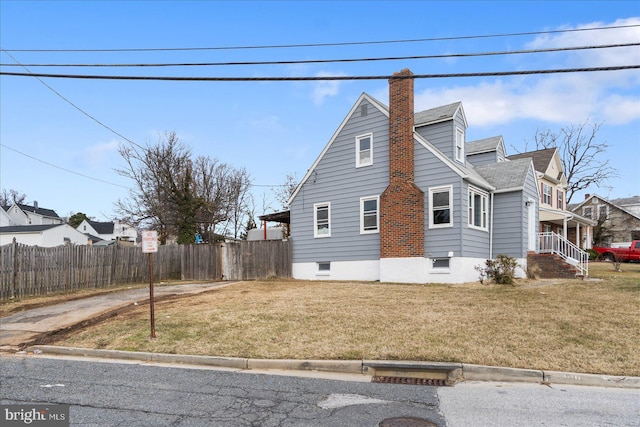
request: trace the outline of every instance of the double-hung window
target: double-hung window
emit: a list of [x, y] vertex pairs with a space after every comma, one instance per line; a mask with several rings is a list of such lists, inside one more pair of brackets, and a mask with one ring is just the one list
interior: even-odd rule
[[552, 188], [551, 186], [544, 183], [542, 183], [543, 191], [543, 200], [542, 200], [544, 204], [551, 205], [552, 203]]
[[368, 134], [362, 135], [356, 137], [356, 167], [368, 166], [373, 164], [373, 137], [372, 132]]
[[364, 197], [360, 199], [360, 234], [379, 233], [379, 196], [373, 196], [371, 197]]
[[330, 237], [331, 233], [330, 214], [330, 203], [320, 203], [314, 204], [314, 237], [318, 238], [323, 237]]
[[488, 230], [488, 194], [470, 186], [468, 194], [468, 223], [470, 227], [484, 230]]
[[453, 225], [452, 204], [452, 186], [447, 186], [443, 187], [429, 188], [429, 204], [430, 208], [429, 223], [430, 228], [435, 228], [450, 227]]
[[593, 208], [590, 206], [586, 206], [582, 208], [582, 214], [585, 218], [594, 219], [593, 216]]
[[557, 208], [561, 210], [564, 210], [564, 195], [563, 191], [559, 190], [558, 189], [557, 200]]
[[464, 131], [459, 128], [456, 128], [455, 154], [455, 159], [460, 162], [464, 163], [464, 144], [465, 136]]

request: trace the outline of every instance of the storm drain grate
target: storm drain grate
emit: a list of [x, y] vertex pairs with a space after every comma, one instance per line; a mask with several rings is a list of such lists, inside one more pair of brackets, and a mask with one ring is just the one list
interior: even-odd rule
[[421, 378], [404, 377], [388, 376], [373, 376], [372, 382], [377, 383], [400, 384], [415, 385], [438, 386], [448, 386], [447, 379]]

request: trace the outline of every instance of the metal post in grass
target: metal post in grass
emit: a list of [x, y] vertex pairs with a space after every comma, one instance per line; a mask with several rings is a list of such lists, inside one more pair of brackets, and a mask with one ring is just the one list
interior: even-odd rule
[[150, 314], [150, 338], [156, 339], [155, 330], [154, 303], [153, 274], [153, 254], [158, 251], [158, 236], [157, 231], [148, 230], [142, 232], [142, 252], [148, 254], [149, 270], [149, 274]]

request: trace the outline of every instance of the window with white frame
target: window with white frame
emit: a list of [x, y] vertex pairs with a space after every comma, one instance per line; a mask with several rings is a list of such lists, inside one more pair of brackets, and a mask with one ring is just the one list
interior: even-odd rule
[[545, 204], [550, 205], [552, 204], [552, 188], [551, 186], [544, 183], [542, 184], [543, 188], [543, 198], [542, 202]]
[[459, 128], [456, 128], [455, 154], [455, 159], [460, 162], [464, 162], [464, 145], [465, 135], [463, 130]]
[[330, 222], [330, 203], [319, 203], [314, 205], [314, 237], [330, 237], [331, 233]]
[[437, 271], [449, 271], [450, 267], [450, 258], [446, 257], [441, 257], [443, 258], [431, 258], [432, 266], [432, 270]]
[[370, 197], [364, 197], [360, 199], [360, 234], [379, 233], [379, 196], [374, 196]]
[[558, 190], [557, 199], [557, 208], [561, 210], [564, 210], [564, 192], [560, 190]]
[[373, 137], [371, 132], [369, 134], [357, 136], [356, 139], [356, 167], [361, 167], [371, 165], [373, 164]]
[[590, 206], [586, 206], [582, 208], [582, 216], [584, 216], [586, 218], [593, 219], [593, 208]]
[[469, 187], [468, 198], [468, 223], [470, 227], [484, 230], [488, 230], [488, 194], [472, 187]]
[[447, 186], [443, 187], [429, 188], [429, 204], [430, 208], [429, 223], [430, 228], [435, 228], [450, 227], [453, 225], [452, 204], [452, 186]]

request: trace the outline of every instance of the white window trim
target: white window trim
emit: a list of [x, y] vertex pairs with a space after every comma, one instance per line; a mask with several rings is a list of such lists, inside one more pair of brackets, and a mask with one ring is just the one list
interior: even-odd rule
[[[373, 137], [373, 133], [366, 133], [368, 134], [359, 135], [355, 137], [355, 164], [356, 168], [368, 166], [373, 165], [374, 145]], [[370, 158], [369, 162], [365, 163], [361, 163], [360, 158], [360, 141], [369, 137], [370, 143], [370, 154], [369, 158]]]
[[[316, 275], [319, 276], [329, 276], [331, 271], [331, 262], [327, 261], [323, 262], [317, 262], [316, 265]], [[321, 264], [327, 264], [329, 265], [329, 269], [327, 270], [321, 270], [320, 267]]]
[[[313, 210], [314, 222], [314, 238], [324, 238], [331, 237], [331, 207], [330, 202], [326, 202], [322, 203], [318, 203], [314, 204]], [[318, 234], [317, 211], [318, 207], [324, 207], [325, 205], [327, 208], [328, 219], [327, 217], [328, 225], [328, 234]]]
[[[584, 218], [594, 219], [593, 216], [593, 207], [589, 206], [584, 206], [582, 209], [582, 216], [586, 217]], [[589, 212], [588, 214], [586, 213]]]
[[[547, 184], [543, 182], [542, 184], [543, 188], [542, 195], [542, 203], [547, 205], [552, 206], [553, 196], [553, 190], [552, 186]], [[547, 194], [545, 190], [549, 188], [549, 193]], [[547, 200], [547, 195], [548, 197], [548, 203]]]
[[455, 150], [454, 154], [455, 160], [459, 162], [464, 163], [465, 153], [465, 131], [459, 128], [456, 128], [456, 134], [454, 150]]
[[[429, 228], [448, 228], [453, 227], [454, 218], [453, 199], [453, 188], [452, 184], [447, 186], [444, 186], [429, 188]], [[449, 223], [443, 224], [434, 224], [433, 205], [433, 194], [436, 193], [443, 192], [448, 190], [449, 194], [449, 208], [450, 212], [449, 219]]]
[[[450, 274], [451, 270], [451, 257], [432, 257], [431, 259], [430, 257], [431, 272], [435, 274]], [[446, 259], [450, 262], [448, 267], [435, 267], [434, 265], [436, 261], [441, 259], [443, 260]]]
[[[469, 229], [470, 228], [484, 231], [488, 231], [488, 193], [471, 186], [469, 185], [468, 194], [472, 200], [471, 204], [468, 208], [467, 211], [469, 215], [468, 222]], [[478, 195], [482, 198], [481, 205], [485, 207], [484, 217], [481, 212], [481, 222], [485, 222], [485, 226], [480, 225], [480, 226], [475, 225], [473, 222], [475, 218], [475, 204], [473, 203], [474, 195]]]
[[[370, 196], [366, 197], [360, 197], [360, 234], [374, 234], [379, 233], [380, 227], [380, 205], [379, 196]], [[364, 230], [364, 201], [376, 200], [376, 230]]]
[[605, 219], [608, 219], [609, 217], [609, 205], [603, 204], [602, 204], [598, 206], [597, 211], [597, 219], [600, 220], [602, 215], [602, 211], [604, 211]]

